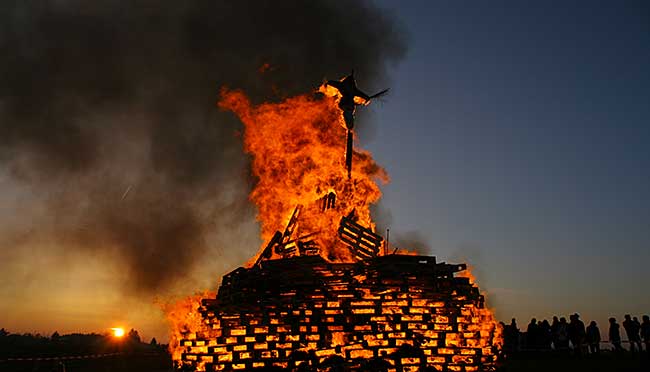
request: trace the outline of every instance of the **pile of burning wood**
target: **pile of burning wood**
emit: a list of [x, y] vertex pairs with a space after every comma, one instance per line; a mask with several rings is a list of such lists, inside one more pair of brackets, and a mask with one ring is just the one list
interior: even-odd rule
[[492, 368], [496, 359], [495, 341], [499, 332], [476, 287], [465, 277], [455, 277], [454, 273], [465, 269], [465, 265], [437, 264], [433, 256], [386, 255], [351, 263], [328, 263], [318, 255], [267, 261], [250, 269], [239, 268], [225, 276], [216, 298], [203, 300], [200, 310], [205, 322], [201, 332], [187, 333], [181, 343], [183, 350], [181, 364], [192, 370], [247, 370], [274, 366], [292, 370], [327, 370], [337, 364], [356, 371], [365, 367], [374, 370], [411, 371], [432, 367], [441, 371], [477, 371]]

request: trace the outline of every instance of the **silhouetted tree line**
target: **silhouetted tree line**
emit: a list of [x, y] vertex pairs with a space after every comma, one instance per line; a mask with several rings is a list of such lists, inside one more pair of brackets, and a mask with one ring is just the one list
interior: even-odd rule
[[[600, 344], [605, 341], [596, 321], [591, 321], [586, 328], [578, 313], [569, 316], [569, 322], [563, 317], [554, 316], [551, 324], [546, 320], [539, 321], [533, 317], [528, 325], [525, 332], [520, 331], [514, 317], [509, 325], [502, 324], [503, 328], [504, 345], [503, 350], [506, 355], [511, 355], [521, 351], [553, 351], [578, 355], [596, 354], [600, 353]], [[629, 343], [629, 352], [640, 352], [644, 350], [650, 354], [650, 318], [647, 314], [642, 317], [643, 321], [639, 322], [638, 318], [627, 314], [622, 324]], [[609, 318], [608, 340], [614, 352], [621, 353], [625, 351], [622, 345], [621, 330], [616, 318]]]
[[79, 355], [104, 354], [118, 352], [126, 352], [155, 349], [160, 350], [165, 350], [167, 345], [159, 345], [154, 337], [149, 344], [143, 344], [137, 331], [133, 329], [122, 339], [117, 339], [112, 336], [93, 333], [87, 334], [76, 333], [61, 335], [56, 331], [49, 337], [32, 333], [17, 334], [11, 333], [3, 328], [0, 331], [0, 360], [10, 358], [70, 356]]

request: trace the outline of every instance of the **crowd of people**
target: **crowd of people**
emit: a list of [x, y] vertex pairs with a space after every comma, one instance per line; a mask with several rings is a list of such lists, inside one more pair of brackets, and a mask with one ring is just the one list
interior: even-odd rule
[[[602, 340], [600, 330], [596, 321], [591, 321], [586, 328], [578, 313], [569, 316], [569, 322], [563, 317], [554, 316], [552, 322], [545, 320], [539, 321], [533, 317], [528, 325], [525, 332], [521, 332], [514, 317], [509, 325], [503, 324], [504, 352], [509, 353], [514, 353], [518, 351], [537, 351], [552, 350], [570, 352], [578, 355], [599, 353]], [[649, 315], [644, 315], [640, 323], [637, 317], [626, 314], [622, 323], [629, 343], [629, 351], [636, 352], [646, 351], [650, 354], [650, 319]], [[608, 340], [615, 352], [621, 352], [625, 350], [622, 345], [621, 331], [616, 319], [612, 317], [609, 321]]]

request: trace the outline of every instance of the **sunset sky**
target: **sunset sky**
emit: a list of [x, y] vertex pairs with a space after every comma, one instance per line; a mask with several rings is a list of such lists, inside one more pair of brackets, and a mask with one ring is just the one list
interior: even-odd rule
[[[222, 275], [246, 262], [261, 245], [253, 209], [245, 199], [251, 183], [233, 117], [222, 120], [215, 105], [220, 85], [245, 88], [258, 102], [286, 87], [286, 94], [307, 93], [327, 77], [354, 69], [359, 86], [371, 91], [390, 86], [390, 94], [360, 111], [359, 146], [370, 150], [391, 176], [376, 216], [380, 225], [391, 229], [391, 242], [417, 244], [440, 261], [468, 262], [501, 321], [517, 317], [522, 328], [531, 317], [543, 318], [579, 312], [584, 320], [597, 320], [603, 330], [607, 316], [650, 314], [647, 278], [650, 257], [650, 7], [646, 1], [490, 1], [407, 1], [376, 1], [381, 11], [359, 7], [326, 12], [315, 5], [298, 15], [279, 9], [276, 17], [262, 9], [252, 13], [243, 5], [231, 11], [220, 6], [212, 13], [193, 7], [163, 10], [164, 28], [126, 7], [58, 8], [56, 13], [10, 1], [0, 14], [9, 26], [0, 30], [0, 51], [13, 57], [0, 62], [0, 75], [9, 82], [0, 87], [0, 299], [0, 326], [14, 332], [107, 332], [113, 326], [136, 327], [145, 338], [167, 339], [165, 325], [157, 302], [217, 285]], [[256, 69], [268, 61], [270, 66], [268, 82]], [[177, 17], [191, 27], [176, 34]], [[227, 35], [220, 22], [239, 31], [237, 36]], [[268, 17], [269, 29], [255, 20]], [[279, 22], [295, 22], [295, 31]]]

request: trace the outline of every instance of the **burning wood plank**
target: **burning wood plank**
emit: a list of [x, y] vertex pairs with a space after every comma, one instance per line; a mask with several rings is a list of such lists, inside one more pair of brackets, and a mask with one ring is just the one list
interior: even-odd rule
[[276, 231], [271, 239], [257, 259], [254, 266], [259, 266], [262, 261], [272, 258], [273, 252], [285, 258], [297, 255], [314, 255], [318, 254], [320, 250], [317, 244], [312, 240], [307, 240], [320, 232], [314, 232], [292, 239], [292, 237], [298, 223], [298, 218], [302, 209], [302, 205], [298, 205], [294, 210], [290, 219], [283, 233]]
[[281, 243], [282, 239], [282, 234], [278, 231], [276, 231], [272, 238], [257, 259], [254, 266], [258, 266], [261, 262], [262, 260], [266, 259], [270, 259], [272, 256], [273, 250], [277, 245]]
[[302, 205], [297, 205], [294, 210], [282, 236], [281, 242], [275, 246], [275, 252], [285, 257], [289, 257], [295, 254], [297, 248], [295, 244], [290, 244], [290, 240], [293, 233], [296, 228], [298, 221], [299, 216], [302, 209]]
[[371, 230], [357, 223], [354, 218], [354, 210], [348, 216], [342, 217], [338, 232], [340, 240], [348, 245], [348, 246], [357, 259], [361, 260], [375, 257], [379, 254], [383, 239], [382, 237], [376, 234]]
[[333, 192], [329, 192], [324, 196], [320, 199], [322, 204], [321, 208], [323, 212], [325, 211], [336, 207], [336, 194]]

